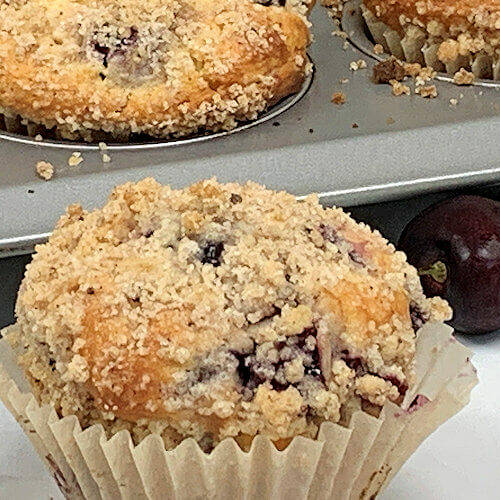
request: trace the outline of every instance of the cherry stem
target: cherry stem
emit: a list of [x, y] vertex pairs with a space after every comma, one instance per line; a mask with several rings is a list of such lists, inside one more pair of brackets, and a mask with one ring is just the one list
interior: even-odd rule
[[418, 275], [421, 276], [426, 275], [430, 275], [436, 282], [440, 283], [444, 283], [447, 278], [447, 268], [445, 262], [439, 261], [434, 262], [430, 267], [421, 269], [418, 270]]

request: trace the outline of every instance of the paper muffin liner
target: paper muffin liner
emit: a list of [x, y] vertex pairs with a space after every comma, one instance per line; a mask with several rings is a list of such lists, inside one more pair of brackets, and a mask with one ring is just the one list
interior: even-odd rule
[[346, 425], [323, 423], [316, 439], [296, 436], [285, 450], [279, 451], [267, 437], [257, 436], [248, 452], [243, 452], [234, 439], [225, 439], [209, 454], [202, 451], [193, 439], [186, 439], [174, 449], [166, 451], [160, 435], [151, 434], [135, 447], [128, 431], [119, 431], [108, 440], [101, 425], [94, 425], [83, 430], [76, 416], [59, 417], [50, 405], [39, 406], [16, 362], [15, 355], [5, 339], [0, 341], [0, 398], [20, 424], [66, 497], [73, 499], [191, 499], [195, 498], [244, 499], [371, 499], [384, 489], [410, 455], [429, 434], [468, 403], [471, 389], [477, 382], [475, 370], [470, 362], [471, 352], [452, 337], [452, 328], [442, 324], [427, 324], [418, 331], [416, 357], [416, 383], [407, 393], [401, 406], [391, 403], [384, 405], [378, 418], [359, 409], [354, 411]]
[[438, 50], [444, 39], [434, 37], [419, 27], [411, 24], [404, 28], [404, 37], [381, 21], [367, 8], [362, 3], [361, 10], [365, 23], [375, 42], [383, 46], [385, 52], [393, 55], [397, 58], [412, 63], [417, 63], [430, 67], [439, 72], [444, 72], [452, 76], [462, 68], [472, 72], [476, 78], [496, 80], [500, 80], [500, 58], [492, 56], [482, 51], [467, 56], [459, 55], [455, 60], [444, 63], [438, 58]]

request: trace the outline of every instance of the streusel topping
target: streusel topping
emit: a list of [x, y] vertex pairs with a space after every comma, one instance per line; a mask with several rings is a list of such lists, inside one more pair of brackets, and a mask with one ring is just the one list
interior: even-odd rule
[[47, 244], [38, 246], [21, 287], [16, 308], [20, 333], [13, 340], [41, 401], [52, 403], [61, 415], [77, 414], [84, 426], [101, 421], [109, 432], [128, 427], [137, 439], [150, 432], [160, 432], [169, 448], [191, 435], [208, 450], [226, 436], [234, 436], [244, 447], [259, 432], [282, 444], [298, 434], [314, 437], [322, 421], [338, 422], [353, 403], [379, 406], [388, 400], [399, 401], [412, 381], [416, 330], [427, 321], [440, 321], [449, 317], [449, 306], [439, 298], [425, 299], [416, 270], [407, 263], [404, 255], [364, 224], [357, 224], [339, 208], [323, 208], [313, 194], [300, 202], [285, 192], [274, 192], [256, 184], [220, 184], [211, 179], [178, 191], [148, 179], [116, 188], [103, 208], [88, 213], [78, 205], [70, 206]]

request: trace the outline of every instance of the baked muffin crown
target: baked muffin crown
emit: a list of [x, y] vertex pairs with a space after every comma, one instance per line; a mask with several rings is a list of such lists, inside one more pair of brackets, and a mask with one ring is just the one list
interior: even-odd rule
[[104, 2], [67, 0], [63, 1], [33, 0], [29, 2], [0, 2], [0, 110], [8, 115], [17, 115], [50, 128], [55, 126], [68, 137], [92, 138], [92, 131], [105, 131], [117, 137], [129, 133], [145, 133], [156, 136], [185, 135], [201, 130], [219, 130], [234, 127], [237, 121], [255, 118], [260, 111], [299, 89], [307, 66], [305, 51], [310, 37], [303, 17], [291, 11], [280, 7], [265, 7], [248, 1], [226, 0], [219, 2], [208, 0], [159, 1], [148, 0], [144, 2], [108, 0]]
[[21, 287], [16, 308], [21, 334], [17, 340], [23, 363], [42, 400], [52, 402], [62, 414], [78, 414], [84, 424], [104, 421], [108, 427], [148, 428], [153, 421], [162, 428], [168, 447], [177, 443], [186, 435], [215, 444], [226, 436], [251, 436], [261, 432], [278, 441], [299, 434], [313, 436], [322, 420], [338, 421], [345, 406], [363, 400], [375, 405], [399, 400], [412, 380], [415, 330], [427, 320], [442, 320], [449, 315], [449, 307], [438, 299], [425, 299], [415, 270], [377, 233], [351, 219], [339, 209], [323, 209], [313, 195], [300, 202], [289, 194], [272, 192], [256, 184], [238, 185], [204, 181], [182, 190], [174, 190], [148, 179], [116, 188], [104, 208], [88, 213], [78, 206], [70, 206], [47, 244], [39, 246]]

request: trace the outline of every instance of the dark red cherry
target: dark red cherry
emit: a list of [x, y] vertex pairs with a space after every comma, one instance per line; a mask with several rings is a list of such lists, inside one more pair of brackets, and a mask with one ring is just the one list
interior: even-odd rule
[[454, 315], [451, 324], [456, 330], [466, 333], [482, 333], [500, 329], [500, 202], [479, 196], [463, 195], [432, 205], [412, 220], [405, 228], [399, 240], [399, 248], [407, 254], [408, 261], [418, 269], [425, 293], [429, 296], [440, 296], [448, 300], [454, 311]]

